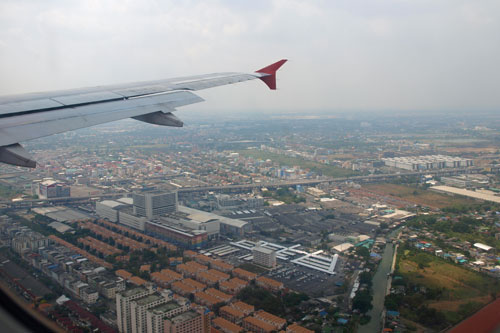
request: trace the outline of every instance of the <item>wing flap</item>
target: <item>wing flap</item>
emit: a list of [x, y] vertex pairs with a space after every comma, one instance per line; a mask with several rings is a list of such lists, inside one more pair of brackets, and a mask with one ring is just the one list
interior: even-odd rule
[[44, 99], [39, 99], [23, 101], [3, 104], [0, 104], [0, 115], [4, 115], [16, 113], [24, 112], [36, 109], [48, 109], [60, 107], [63, 107], [64, 105], [56, 101], [49, 98], [42, 98]]
[[82, 104], [94, 103], [114, 100], [123, 99], [124, 96], [108, 91], [104, 91], [100, 92], [96, 92], [90, 93], [60, 96], [56, 96], [51, 99], [62, 104], [66, 106]]
[[49, 135], [91, 126], [112, 121], [143, 115], [159, 111], [169, 112], [180, 106], [191, 104], [203, 101], [203, 99], [193, 93], [186, 91], [181, 91], [161, 95], [104, 103], [44, 112], [40, 112], [11, 117], [3, 119], [0, 125], [0, 146], [4, 146]]

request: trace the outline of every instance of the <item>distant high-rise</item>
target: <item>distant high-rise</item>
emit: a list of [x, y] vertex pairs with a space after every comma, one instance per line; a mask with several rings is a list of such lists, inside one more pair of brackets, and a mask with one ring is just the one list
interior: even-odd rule
[[147, 217], [149, 219], [168, 213], [175, 212], [177, 209], [177, 192], [148, 191], [150, 192], [138, 193], [133, 193], [133, 212], [135, 215]]

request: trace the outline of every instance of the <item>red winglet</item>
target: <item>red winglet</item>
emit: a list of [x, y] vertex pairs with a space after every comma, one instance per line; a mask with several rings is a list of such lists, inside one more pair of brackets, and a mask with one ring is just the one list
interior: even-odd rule
[[276, 90], [276, 72], [287, 60], [288, 59], [283, 59], [279, 61], [261, 69], [256, 71], [258, 73], [270, 74], [268, 76], [260, 77], [261, 80], [272, 90]]

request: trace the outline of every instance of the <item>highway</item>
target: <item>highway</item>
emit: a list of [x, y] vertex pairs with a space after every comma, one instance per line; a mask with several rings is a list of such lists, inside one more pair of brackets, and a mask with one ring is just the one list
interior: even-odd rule
[[[216, 186], [192, 187], [180, 188], [177, 190], [180, 195], [192, 193], [217, 192], [235, 193], [246, 190], [252, 190], [256, 188], [264, 188], [275, 189], [280, 187], [301, 185], [306, 186], [315, 186], [322, 183], [337, 184], [348, 182], [365, 183], [369, 183], [385, 181], [403, 176], [405, 177], [412, 176], [432, 175], [437, 176], [445, 176], [469, 173], [478, 173], [482, 168], [472, 167], [464, 169], [441, 169], [433, 171], [396, 173], [345, 177], [334, 178], [293, 180], [264, 183], [258, 183]], [[49, 203], [53, 204], [74, 203], [83, 203], [98, 199], [109, 199], [126, 196], [127, 192], [117, 192], [98, 195], [75, 197], [67, 197], [44, 199], [28, 199], [14, 202], [5, 200], [0, 202], [0, 207], [5, 206], [13, 208], [30, 207], [38, 203]]]

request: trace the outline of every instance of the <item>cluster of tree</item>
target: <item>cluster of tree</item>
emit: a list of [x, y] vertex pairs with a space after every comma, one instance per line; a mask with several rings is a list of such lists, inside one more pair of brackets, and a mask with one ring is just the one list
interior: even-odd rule
[[356, 294], [356, 295], [353, 299], [353, 309], [357, 309], [360, 313], [364, 314], [373, 308], [372, 301], [373, 297], [372, 297], [370, 289], [365, 289], [363, 290], [359, 290]]
[[240, 291], [240, 292], [237, 296], [237, 298], [247, 303], [255, 306], [255, 308], [262, 309], [270, 313], [274, 314], [278, 316], [282, 316], [285, 312], [285, 307], [280, 297], [274, 295], [270, 292], [265, 289], [253, 286], [249, 286]]
[[292, 192], [289, 188], [285, 187], [281, 188], [274, 192], [268, 191], [262, 192], [263, 196], [269, 198], [273, 198], [277, 200], [282, 201], [288, 204], [296, 203], [305, 202], [305, 198], [300, 196], [298, 196]]
[[[373, 297], [372, 296], [372, 273], [364, 271], [359, 274], [359, 281], [361, 286], [365, 287], [365, 289], [360, 289], [356, 294], [356, 295], [353, 299], [353, 309], [357, 309], [363, 315], [367, 313], [373, 307], [372, 302]], [[361, 253], [366, 252], [361, 250]], [[363, 247], [358, 247], [361, 248], [367, 249]]]
[[370, 257], [370, 250], [367, 248], [363, 246], [358, 246], [355, 251], [357, 255], [364, 259], [365, 261], [369, 259]]
[[10, 199], [16, 196], [23, 193], [23, 191], [19, 190], [12, 186], [1, 184], [0, 185], [0, 198]]
[[308, 300], [309, 298], [310, 297], [305, 294], [301, 293], [290, 293], [286, 294], [282, 297], [284, 305], [288, 308], [300, 305], [301, 302], [304, 301]]

